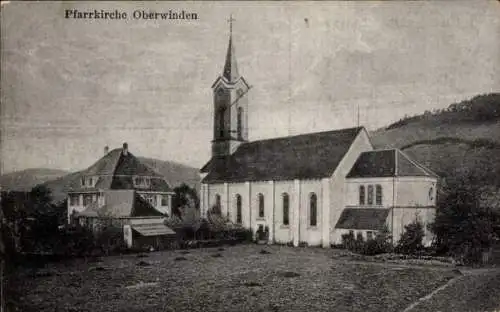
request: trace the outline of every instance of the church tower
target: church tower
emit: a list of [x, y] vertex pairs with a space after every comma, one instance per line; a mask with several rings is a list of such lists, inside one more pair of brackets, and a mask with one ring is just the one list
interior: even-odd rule
[[212, 86], [214, 103], [214, 119], [212, 149], [212, 156], [224, 156], [232, 154], [240, 144], [248, 141], [248, 92], [250, 87], [238, 71], [235, 52], [232, 35], [232, 26], [233, 18], [229, 18], [230, 27], [229, 42], [224, 66], [222, 75], [218, 77]]

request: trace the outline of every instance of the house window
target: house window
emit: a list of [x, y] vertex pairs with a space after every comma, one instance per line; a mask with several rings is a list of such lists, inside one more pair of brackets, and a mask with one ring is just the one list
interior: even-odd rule
[[238, 108], [237, 119], [237, 133], [238, 139], [241, 139], [242, 137], [242, 132], [243, 112], [243, 108], [241, 107]]
[[155, 206], [156, 206], [157, 201], [156, 200], [156, 195], [152, 194], [146, 194], [142, 195], [143, 197], [150, 205]]
[[366, 186], [362, 185], [360, 186], [359, 187], [359, 204], [361, 205], [365, 205], [365, 187]]
[[368, 193], [367, 204], [369, 205], [373, 205], [373, 198], [374, 192], [373, 185], [369, 185], [368, 188]]
[[242, 199], [240, 195], [238, 193], [236, 196], [236, 223], [241, 224], [242, 222]]
[[150, 179], [149, 177], [137, 176], [135, 177], [134, 178], [134, 186], [137, 187], [142, 188], [151, 186], [150, 185]]
[[79, 195], [70, 195], [70, 205], [75, 206], [79, 204]]
[[161, 206], [168, 206], [169, 204], [169, 199], [167, 195], [162, 195], [161, 198]]
[[382, 205], [382, 186], [380, 185], [376, 185], [376, 204], [378, 205]]
[[263, 194], [259, 193], [258, 195], [258, 199], [259, 215], [258, 213], [259, 218], [264, 218], [265, 214], [264, 199], [264, 198]]
[[96, 183], [98, 179], [98, 177], [82, 177], [81, 179], [81, 183], [82, 187], [93, 187]]
[[310, 226], [317, 226], [317, 197], [315, 193], [311, 193], [310, 198]]
[[373, 238], [373, 232], [371, 231], [367, 231], [367, 240], [372, 240]]
[[90, 205], [92, 202], [93, 197], [92, 194], [84, 194], [83, 199], [83, 205], [86, 206]]
[[282, 199], [283, 205], [283, 225], [289, 225], [289, 196], [287, 193], [283, 193]]

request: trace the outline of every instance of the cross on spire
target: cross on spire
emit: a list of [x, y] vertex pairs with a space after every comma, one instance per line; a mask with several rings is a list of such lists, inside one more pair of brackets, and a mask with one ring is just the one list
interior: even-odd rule
[[225, 64], [223, 72], [223, 76], [230, 82], [235, 82], [239, 77], [234, 49], [232, 41], [233, 20], [234, 22], [235, 20], [231, 14], [229, 19], [227, 21], [229, 22], [230, 30], [229, 43], [226, 56]]
[[227, 21], [229, 22], [230, 30], [230, 36], [232, 36], [232, 31], [233, 21], [237, 21], [233, 18], [232, 14], [231, 14], [229, 19]]

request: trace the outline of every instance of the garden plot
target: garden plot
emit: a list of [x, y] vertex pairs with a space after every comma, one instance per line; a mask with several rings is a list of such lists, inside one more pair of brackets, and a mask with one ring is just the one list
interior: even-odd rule
[[113, 256], [89, 263], [82, 260], [76, 260], [66, 264], [52, 264], [43, 270], [44, 274], [19, 274], [16, 284], [19, 293], [23, 311], [245, 311], [364, 311], [402, 311], [409, 305], [458, 275], [453, 270], [410, 267], [385, 266], [379, 264], [338, 261], [331, 256], [338, 251], [315, 248], [295, 248], [275, 246], [241, 245], [220, 249], [214, 248], [159, 252], [142, 255]]

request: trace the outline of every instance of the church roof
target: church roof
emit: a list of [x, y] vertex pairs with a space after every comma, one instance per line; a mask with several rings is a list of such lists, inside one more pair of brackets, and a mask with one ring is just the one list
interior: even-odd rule
[[223, 71], [223, 77], [224, 77], [229, 81], [227, 82], [233, 83], [237, 81], [239, 77], [239, 76], [234, 48], [234, 46], [232, 42], [232, 36], [230, 36], [229, 41], [226, 57], [225, 63]]
[[342, 213], [336, 225], [336, 228], [341, 229], [364, 230], [380, 230], [384, 225], [389, 213], [390, 209], [370, 208], [345, 208]]
[[91, 166], [83, 171], [79, 172], [80, 176], [85, 177], [98, 177], [98, 180], [93, 188], [82, 188], [80, 179], [76, 179], [71, 187], [70, 191], [91, 191], [111, 189], [134, 189], [133, 178], [137, 176], [150, 177], [151, 184], [147, 187], [136, 188], [139, 190], [147, 191], [166, 192], [172, 191], [170, 187], [162, 175], [142, 162], [125, 148], [118, 148], [109, 152]]
[[317, 179], [331, 176], [357, 136], [363, 127], [352, 128], [271, 139], [242, 143], [232, 155], [223, 157], [214, 157], [201, 169], [201, 173], [208, 173], [201, 183], [212, 183], [280, 180], [305, 179]]
[[355, 163], [346, 177], [349, 178], [360, 178], [383, 177], [410, 176], [422, 176], [437, 177], [437, 175], [429, 169], [411, 159], [399, 149], [389, 149], [387, 150], [375, 150], [361, 153]]

